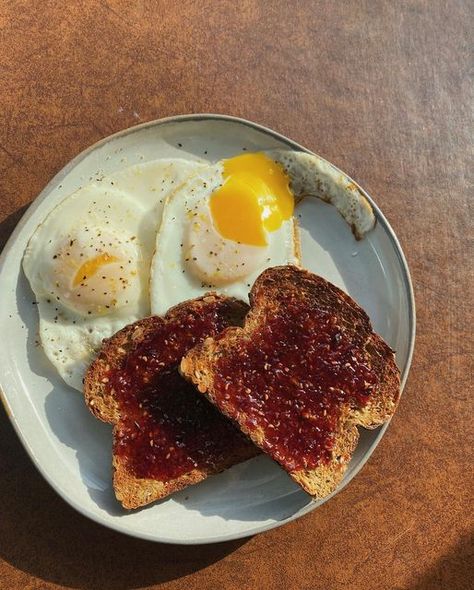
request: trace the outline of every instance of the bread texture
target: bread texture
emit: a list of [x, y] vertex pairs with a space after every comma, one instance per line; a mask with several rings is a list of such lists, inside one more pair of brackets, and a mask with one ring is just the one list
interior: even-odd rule
[[[128, 509], [144, 506], [253, 456], [260, 451], [178, 374], [178, 366], [184, 352], [207, 337], [231, 325], [241, 325], [248, 306], [232, 298], [211, 294], [173, 307], [164, 317], [149, 317], [125, 327], [105, 342], [86, 374], [84, 385], [85, 401], [91, 412], [98, 418], [113, 425], [113, 484], [117, 499]], [[172, 461], [177, 462], [177, 467], [171, 468]]]
[[260, 275], [250, 293], [250, 309], [243, 327], [231, 328], [219, 335], [207, 339], [186, 354], [181, 363], [181, 372], [224, 414], [233, 420], [252, 441], [278, 462], [303, 489], [316, 498], [322, 498], [333, 492], [341, 480], [358, 442], [358, 426], [374, 428], [388, 420], [395, 412], [400, 392], [400, 377], [391, 348], [373, 331], [367, 314], [345, 293], [321, 277], [293, 266], [269, 268]]

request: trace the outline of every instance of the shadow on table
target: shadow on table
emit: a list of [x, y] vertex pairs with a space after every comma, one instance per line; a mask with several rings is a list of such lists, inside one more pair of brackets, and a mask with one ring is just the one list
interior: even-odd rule
[[211, 545], [187, 546], [157, 544], [128, 537], [102, 527], [85, 518], [71, 508], [56, 495], [35, 469], [27, 456], [5, 414], [4, 410], [0, 408], [0, 497], [2, 501], [2, 512], [0, 520], [0, 557], [17, 569], [42, 580], [65, 586], [87, 590], [122, 590], [162, 583], [193, 573], [220, 560], [244, 544], [246, 540]]
[[18, 209], [14, 212], [7, 216], [0, 224], [0, 253], [11, 234], [23, 215], [29, 207], [30, 203], [28, 203]]
[[473, 588], [474, 580], [474, 534], [472, 533], [464, 536], [452, 552], [442, 558], [425, 574], [414, 584], [410, 586], [410, 590], [437, 590], [445, 588], [451, 590], [469, 590]]

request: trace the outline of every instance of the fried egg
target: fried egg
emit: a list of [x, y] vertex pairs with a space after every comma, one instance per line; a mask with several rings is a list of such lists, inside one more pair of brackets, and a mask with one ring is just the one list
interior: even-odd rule
[[81, 188], [54, 208], [36, 230], [29, 242], [23, 258], [23, 268], [33, 290], [39, 310], [39, 334], [43, 349], [66, 383], [81, 391], [84, 372], [103, 341], [124, 326], [150, 314], [149, 280], [150, 266], [156, 239], [156, 230], [161, 218], [164, 201], [192, 174], [204, 166], [200, 163], [178, 159], [167, 159], [133, 166]]
[[170, 307], [184, 300], [199, 296], [210, 290], [247, 300], [250, 287], [262, 271], [273, 266], [298, 263], [300, 258], [297, 227], [293, 215], [295, 203], [308, 196], [318, 197], [334, 205], [350, 226], [358, 240], [376, 225], [372, 208], [357, 186], [329, 163], [311, 154], [286, 150], [270, 151], [244, 154], [212, 164], [201, 170], [168, 199], [164, 210], [152, 263], [150, 288], [152, 313], [162, 315]]
[[202, 169], [169, 198], [165, 206], [152, 263], [150, 288], [152, 313], [162, 315], [172, 306], [184, 300], [199, 296], [210, 290], [245, 300], [254, 281], [265, 268], [278, 265], [297, 264], [299, 259], [296, 223], [293, 217], [294, 196], [290, 188], [290, 178], [281, 166], [263, 152], [245, 154], [218, 162]]

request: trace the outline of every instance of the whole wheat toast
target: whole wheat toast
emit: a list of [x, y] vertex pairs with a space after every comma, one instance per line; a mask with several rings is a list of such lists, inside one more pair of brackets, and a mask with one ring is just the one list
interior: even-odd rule
[[181, 362], [181, 371], [225, 415], [232, 419], [255, 443], [286, 469], [292, 478], [311, 495], [321, 498], [331, 493], [341, 480], [358, 441], [358, 426], [373, 428], [388, 420], [395, 411], [400, 391], [399, 371], [395, 363], [393, 351], [372, 329], [368, 316], [348, 295], [322, 278], [293, 266], [271, 268], [263, 272], [254, 284], [250, 294], [251, 309], [243, 327], [230, 328], [221, 334], [207, 339], [188, 352]]
[[178, 365], [184, 353], [197, 343], [231, 325], [241, 324], [248, 306], [234, 299], [211, 294], [176, 306], [163, 317], [148, 317], [124, 328], [104, 343], [98, 355], [86, 374], [84, 386], [86, 404], [96, 417], [113, 425], [113, 483], [116, 496], [125, 508], [137, 508], [161, 498], [257, 454], [259, 450], [249, 441], [178, 373]]

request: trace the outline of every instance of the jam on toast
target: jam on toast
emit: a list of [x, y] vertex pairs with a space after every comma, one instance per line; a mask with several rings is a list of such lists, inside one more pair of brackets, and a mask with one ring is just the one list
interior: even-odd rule
[[355, 301], [331, 283], [307, 271], [291, 266], [269, 268], [260, 275], [250, 293], [251, 308], [242, 327], [231, 328], [206, 340], [188, 352], [181, 362], [181, 372], [225, 415], [232, 419], [253, 442], [280, 464], [301, 487], [313, 496], [321, 498], [331, 493], [341, 480], [358, 441], [358, 426], [374, 428], [389, 419], [396, 409], [400, 391], [400, 378], [393, 351], [372, 329], [368, 316]]
[[97, 418], [114, 425], [113, 460], [113, 483], [117, 498], [125, 508], [137, 508], [161, 498], [257, 454], [259, 450], [226, 418], [222, 415], [179, 374], [178, 367], [182, 356], [191, 348], [207, 337], [217, 334], [230, 325], [241, 325], [248, 306], [234, 299], [215, 295], [207, 296], [183, 303], [171, 309], [164, 318], [150, 317], [136, 322], [124, 328], [104, 343], [97, 357], [86, 374], [84, 388], [87, 405]]

